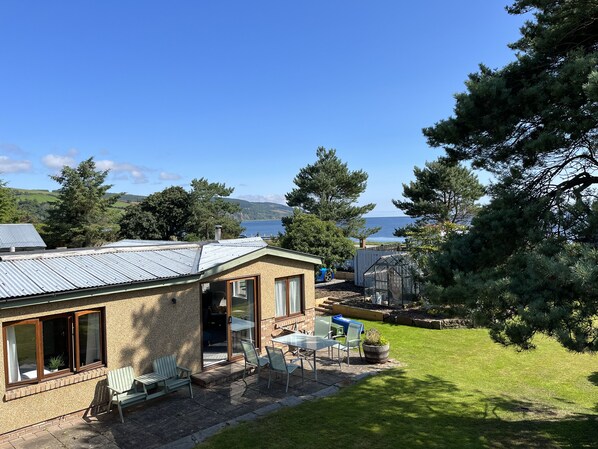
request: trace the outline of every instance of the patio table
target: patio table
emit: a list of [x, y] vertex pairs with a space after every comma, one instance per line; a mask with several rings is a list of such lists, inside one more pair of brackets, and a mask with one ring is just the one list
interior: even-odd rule
[[[134, 378], [135, 380], [143, 385], [143, 388], [146, 395], [147, 399], [151, 399], [166, 394], [165, 382], [168, 378], [167, 377], [155, 372], [145, 374], [141, 375]], [[158, 385], [156, 391], [151, 394], [148, 393], [148, 387], [152, 385]], [[161, 390], [160, 388], [160, 383], [164, 384]]]
[[[313, 352], [313, 364], [307, 360], [313, 367], [314, 377], [317, 382], [316, 353], [319, 350], [329, 348], [338, 345], [338, 341], [300, 333], [293, 333], [271, 339], [274, 342], [282, 344]], [[340, 357], [339, 359], [339, 367], [340, 365]]]

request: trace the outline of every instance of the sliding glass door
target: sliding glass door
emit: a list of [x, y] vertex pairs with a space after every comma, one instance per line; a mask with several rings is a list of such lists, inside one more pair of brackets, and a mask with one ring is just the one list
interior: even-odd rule
[[203, 364], [204, 368], [236, 359], [242, 357], [241, 339], [257, 340], [256, 331], [256, 313], [257, 279], [252, 277], [225, 281], [214, 282], [202, 284], [202, 308]]
[[243, 356], [241, 344], [241, 339], [249, 339], [255, 342], [256, 338], [255, 332], [256, 326], [255, 302], [256, 294], [256, 282], [255, 278], [230, 281], [228, 290], [229, 294], [229, 308], [228, 331], [230, 346], [229, 357], [231, 360]]

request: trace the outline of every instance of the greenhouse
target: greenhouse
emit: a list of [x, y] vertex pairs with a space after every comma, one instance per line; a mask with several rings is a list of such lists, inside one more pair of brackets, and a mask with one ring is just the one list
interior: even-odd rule
[[364, 274], [364, 300], [375, 304], [393, 307], [401, 307], [418, 300], [419, 286], [417, 282], [417, 278], [418, 268], [414, 261], [405, 253], [399, 253], [397, 254], [381, 256]]

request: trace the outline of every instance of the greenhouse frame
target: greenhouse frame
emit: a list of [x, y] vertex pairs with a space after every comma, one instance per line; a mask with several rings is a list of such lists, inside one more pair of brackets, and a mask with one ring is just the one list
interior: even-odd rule
[[408, 304], [415, 302], [419, 296], [419, 285], [417, 281], [418, 269], [414, 261], [405, 253], [399, 253], [397, 254], [381, 256], [364, 274], [364, 301], [379, 305], [394, 307], [403, 307]]

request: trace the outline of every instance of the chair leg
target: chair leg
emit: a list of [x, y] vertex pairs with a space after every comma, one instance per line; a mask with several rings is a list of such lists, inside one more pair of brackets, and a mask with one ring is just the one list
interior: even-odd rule
[[289, 391], [288, 390], [290, 375], [288, 371], [287, 372], [287, 379], [285, 393]]
[[244, 367], [242, 379], [244, 383], [246, 383], [245, 379], [247, 367], [247, 363], [245, 361]]
[[189, 384], [189, 387], [190, 397], [193, 398], [192, 385], [191, 381]]
[[269, 370], [268, 386], [268, 390], [270, 388], [271, 378], [271, 370]]
[[121, 420], [121, 421], [124, 425], [124, 419], [122, 411], [122, 408], [120, 402], [118, 404], [118, 409]]
[[360, 357], [360, 359], [363, 360], [362, 352], [361, 347], [361, 345], [358, 346]]

